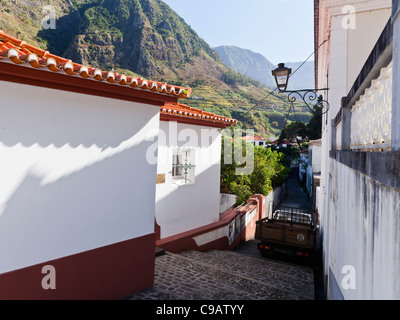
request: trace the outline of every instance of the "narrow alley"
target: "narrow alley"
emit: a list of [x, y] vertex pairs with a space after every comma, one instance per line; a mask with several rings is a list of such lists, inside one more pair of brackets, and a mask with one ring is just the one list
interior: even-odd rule
[[[316, 288], [315, 266], [313, 262], [306, 262], [284, 257], [275, 259], [262, 258], [257, 249], [258, 241], [252, 240], [243, 243], [233, 251], [222, 251], [214, 250], [207, 252], [188, 251], [178, 254], [166, 253], [156, 258], [155, 273], [155, 282], [153, 287], [128, 297], [129, 300], [310, 300], [321, 299], [318, 283]], [[295, 172], [292, 172], [287, 182], [287, 191], [281, 205], [303, 208], [310, 208], [311, 204], [297, 181]]]
[[312, 204], [309, 198], [302, 188], [299, 183], [298, 176], [298, 169], [293, 168], [286, 182], [286, 192], [284, 197], [279, 205], [282, 207], [290, 207], [303, 209], [310, 210], [312, 209]]

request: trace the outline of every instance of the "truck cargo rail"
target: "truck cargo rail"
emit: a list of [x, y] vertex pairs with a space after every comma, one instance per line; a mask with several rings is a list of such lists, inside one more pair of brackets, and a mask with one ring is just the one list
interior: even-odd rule
[[258, 248], [262, 255], [266, 257], [274, 253], [284, 253], [294, 255], [302, 256], [303, 254], [307, 257], [314, 252], [316, 231], [319, 226], [316, 224], [313, 212], [305, 209], [288, 207], [274, 206], [273, 214], [269, 217], [260, 220], [256, 222], [256, 226], [255, 239], [260, 241]]
[[312, 211], [300, 208], [284, 207], [274, 207], [274, 209], [271, 221], [287, 222], [292, 225], [293, 223], [298, 224], [311, 225], [315, 225], [314, 215]]

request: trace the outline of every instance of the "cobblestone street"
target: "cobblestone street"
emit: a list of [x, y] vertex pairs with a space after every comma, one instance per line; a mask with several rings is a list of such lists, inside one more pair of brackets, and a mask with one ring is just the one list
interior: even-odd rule
[[[177, 254], [167, 253], [156, 258], [155, 273], [155, 283], [153, 287], [128, 297], [131, 300], [315, 300], [324, 299], [322, 289], [318, 261], [307, 261], [284, 257], [277, 257], [273, 259], [262, 258], [257, 248], [258, 241], [251, 240], [241, 244], [233, 251], [220, 251], [214, 250], [207, 252], [190, 251]], [[296, 177], [296, 172], [292, 172], [286, 183], [286, 196], [282, 200], [281, 205], [310, 209], [310, 202], [300, 186]]]
[[133, 295], [127, 299], [134, 300], [314, 300], [314, 273], [312, 268], [285, 262], [266, 259], [256, 254], [256, 241], [251, 241], [240, 246], [237, 251], [212, 251], [205, 253], [190, 251], [179, 254], [167, 253], [156, 258], [155, 277], [155, 285], [151, 288]]

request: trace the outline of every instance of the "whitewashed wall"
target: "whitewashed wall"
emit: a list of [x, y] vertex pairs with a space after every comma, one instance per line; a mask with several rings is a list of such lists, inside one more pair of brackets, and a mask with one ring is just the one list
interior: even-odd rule
[[[361, 299], [393, 299], [398, 300], [400, 296], [400, 281], [398, 276], [400, 261], [398, 246], [399, 242], [398, 231], [400, 227], [399, 219], [400, 211], [400, 196], [397, 190], [387, 187], [380, 183], [365, 176], [334, 160], [331, 160], [333, 168], [332, 175], [332, 191], [330, 199], [329, 228], [326, 232], [329, 236], [330, 249], [329, 254], [330, 268], [336, 282], [335, 287], [339, 287], [342, 295], [346, 300]], [[348, 273], [342, 273], [344, 266], [353, 266], [356, 273], [355, 288], [347, 289], [342, 286], [342, 281]], [[329, 299], [339, 299], [337, 295], [331, 295]]]
[[315, 173], [321, 172], [321, 145], [313, 145], [312, 147], [311, 145], [312, 151], [312, 171]]
[[[328, 159], [329, 191], [325, 198], [326, 209], [322, 214], [324, 225], [326, 264], [328, 279], [328, 299], [364, 300], [375, 299], [399, 299], [399, 291], [400, 283], [397, 275], [399, 267], [399, 253], [397, 248], [399, 224], [398, 220], [400, 199], [398, 191], [368, 177], [333, 159]], [[389, 9], [379, 10], [357, 14], [357, 29], [348, 31], [347, 54], [347, 89], [351, 88], [354, 82], [388, 20], [391, 10]], [[360, 116], [354, 111], [352, 117], [352, 133], [354, 137], [360, 136], [353, 124]], [[371, 133], [375, 132], [372, 125], [364, 121], [361, 131], [369, 128]], [[377, 99], [375, 95], [376, 107], [384, 102], [381, 98]], [[373, 114], [378, 117], [380, 113], [374, 109], [372, 113], [366, 112], [367, 116]], [[383, 112], [381, 122], [388, 117], [389, 112]], [[353, 139], [353, 150], [358, 144], [358, 139]], [[378, 89], [388, 94], [383, 85]], [[353, 163], [354, 168], [360, 168], [361, 164]], [[377, 141], [382, 143], [384, 139], [377, 137]], [[349, 288], [349, 282], [355, 287]], [[367, 168], [372, 163], [366, 162]], [[335, 81], [342, 80], [338, 77]], [[350, 280], [350, 275], [355, 277]]]
[[[218, 129], [214, 129], [206, 127], [170, 122], [160, 121], [160, 138], [158, 152], [158, 174], [166, 174], [166, 179], [165, 183], [156, 185], [156, 220], [161, 228], [161, 239], [197, 228], [219, 221], [220, 183], [221, 139], [221, 134]], [[172, 180], [172, 150], [176, 147], [185, 146], [194, 148], [196, 157], [195, 180], [195, 184], [180, 185], [174, 184]], [[209, 139], [202, 138], [202, 128], [205, 134], [211, 130], [214, 132], [214, 137]], [[194, 134], [194, 137], [189, 138], [188, 134]], [[165, 139], [161, 139], [165, 132]]]
[[347, 64], [348, 66], [347, 91], [350, 91], [363, 66], [376, 42], [387, 23], [391, 15], [391, 9], [390, 4], [386, 7], [379, 10], [357, 12], [355, 18], [356, 26], [355, 24], [355, 29], [348, 29], [348, 59]]
[[233, 194], [229, 194], [221, 193], [220, 196], [220, 200], [219, 213], [221, 214], [232, 208], [236, 204], [237, 198], [237, 196]]
[[148, 132], [159, 127], [159, 107], [17, 84], [0, 81], [0, 258], [0, 273], [2, 273], [142, 236], [154, 232], [154, 225], [156, 165], [146, 162], [146, 151], [153, 142], [145, 140]]
[[279, 205], [281, 201], [284, 197], [286, 192], [286, 184], [283, 185], [278, 187], [271, 191], [266, 197], [264, 201], [265, 201], [265, 210], [263, 214], [262, 218], [271, 217], [272, 217], [273, 211], [273, 206], [275, 206]]
[[342, 97], [347, 95], [346, 86], [347, 88], [347, 54], [348, 36], [347, 31], [342, 27], [343, 15], [334, 15], [331, 19], [331, 36], [330, 45], [323, 48], [330, 48], [328, 61], [324, 63], [327, 67], [326, 74], [318, 78], [320, 82], [318, 86], [321, 88], [330, 88], [329, 93], [324, 93], [330, 104], [330, 110], [323, 118], [323, 127], [321, 153], [321, 221], [321, 233], [323, 236], [323, 254], [324, 272], [327, 276], [329, 272], [329, 253], [330, 247], [328, 235], [326, 231], [329, 227], [329, 196], [331, 192], [329, 153], [331, 142], [331, 120], [334, 119], [340, 109]]

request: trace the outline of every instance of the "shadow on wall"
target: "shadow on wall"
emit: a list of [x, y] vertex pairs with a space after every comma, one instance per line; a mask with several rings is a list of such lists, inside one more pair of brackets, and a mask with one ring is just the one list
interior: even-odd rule
[[21, 96], [14, 105], [5, 101], [1, 104], [0, 131], [0, 204], [0, 258], [0, 273], [13, 269], [52, 259], [133, 238], [154, 232], [154, 197], [157, 166], [149, 164], [146, 159], [146, 152], [154, 142], [145, 140], [148, 130], [158, 128], [159, 107], [120, 101], [14, 84], [6, 83], [0, 86], [0, 95], [8, 98], [7, 92], [13, 95], [22, 91]]
[[[172, 191], [162, 198], [158, 199], [156, 203], [156, 220], [161, 229], [161, 237], [163, 238], [191, 230], [218, 221], [219, 217], [219, 180], [220, 164], [214, 164], [200, 174], [196, 175], [195, 183], [181, 186], [172, 185], [168, 186]], [[217, 180], [217, 183], [211, 185], [210, 181]], [[166, 187], [162, 185], [158, 185], [157, 188]], [[172, 183], [169, 179], [166, 183]]]
[[117, 242], [122, 241], [153, 232], [154, 206], [154, 181], [157, 169], [147, 164], [145, 157], [137, 154], [145, 155], [147, 144], [141, 144], [132, 148], [61, 178], [54, 182], [43, 185], [41, 177], [28, 173], [4, 205], [0, 217], [0, 255], [8, 258], [0, 260], [0, 273], [17, 268], [53, 259]]
[[152, 106], [145, 106], [141, 108], [136, 108], [134, 113], [132, 112], [133, 102], [118, 101], [118, 113], [115, 108], [116, 101], [112, 99], [70, 93], [65, 91], [46, 89], [11, 83], [4, 86], [0, 86], [0, 95], [20, 94], [23, 90], [23, 96], [18, 99], [16, 103], [2, 103], [1, 107], [0, 128], [0, 142], [10, 147], [20, 144], [26, 147], [36, 144], [43, 148], [52, 145], [58, 148], [67, 145], [74, 147], [82, 146], [87, 147], [96, 146], [101, 149], [116, 148], [123, 142], [133, 137], [135, 133], [141, 130], [146, 130], [143, 122], [136, 119], [148, 119], [158, 111], [158, 107]]
[[250, 239], [254, 239], [256, 222], [259, 218], [260, 211], [264, 210], [262, 204], [263, 196], [255, 194], [254, 198], [248, 200], [247, 204], [227, 211], [220, 217], [219, 221], [200, 227], [156, 241], [156, 245], [172, 253], [177, 253], [189, 250], [203, 251], [216, 250], [232, 250], [242, 242]]
[[148, 164], [145, 157], [137, 154], [145, 155], [147, 144], [143, 143], [133, 148], [129, 149], [72, 173], [48, 184], [43, 184], [42, 178], [28, 172], [6, 202], [2, 203], [0, 217], [0, 254], [4, 259], [0, 259], [0, 273], [29, 265], [46, 261], [152, 233], [154, 224], [154, 200], [156, 167]]

